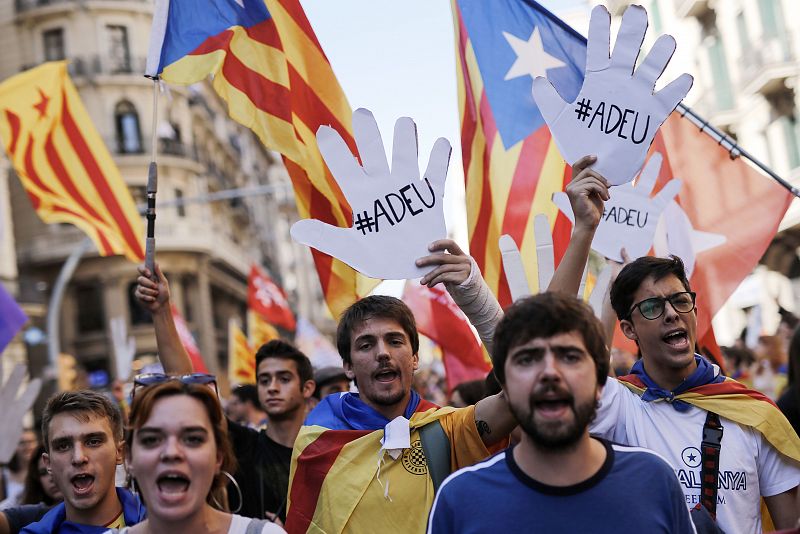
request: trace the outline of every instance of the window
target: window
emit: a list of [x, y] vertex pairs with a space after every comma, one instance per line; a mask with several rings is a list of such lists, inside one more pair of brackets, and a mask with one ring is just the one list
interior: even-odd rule
[[186, 216], [185, 205], [182, 203], [180, 203], [183, 199], [184, 195], [183, 196], [183, 191], [179, 189], [175, 189], [175, 201], [180, 202], [176, 205], [177, 215], [182, 218]]
[[132, 70], [127, 30], [125, 26], [108, 25], [107, 28], [109, 39], [109, 49], [110, 71], [112, 74], [119, 73], [130, 73]]
[[737, 31], [743, 55], [748, 53], [750, 49], [750, 45], [747, 27], [744, 12], [740, 12], [736, 18]]
[[44, 51], [44, 57], [45, 61], [55, 61], [65, 59], [64, 36], [63, 28], [56, 28], [54, 29], [48, 30], [43, 33]]
[[798, 143], [797, 126], [795, 118], [790, 116], [784, 116], [781, 119], [787, 151], [787, 157], [789, 166], [792, 170], [800, 165], [800, 151], [798, 148]]
[[765, 36], [775, 37], [779, 35], [781, 29], [779, 25], [780, 16], [779, 15], [780, 6], [777, 5], [777, 0], [759, 0], [758, 4], [764, 33]]
[[714, 84], [714, 91], [716, 103], [717, 110], [727, 110], [732, 109], [734, 104], [730, 81], [723, 44], [720, 36], [715, 36], [711, 45], [708, 49], [709, 57]]
[[101, 331], [104, 329], [104, 310], [101, 286], [99, 283], [86, 283], [75, 286], [75, 296], [77, 304], [78, 316], [78, 329], [80, 333], [85, 333]]
[[650, 7], [650, 15], [653, 22], [653, 27], [656, 33], [658, 34], [662, 33], [662, 29], [663, 27], [659, 4], [659, 0], [654, 0]]
[[118, 149], [119, 153], [141, 153], [143, 152], [138, 114], [132, 103], [128, 101], [120, 101], [115, 108], [115, 120], [116, 124]]

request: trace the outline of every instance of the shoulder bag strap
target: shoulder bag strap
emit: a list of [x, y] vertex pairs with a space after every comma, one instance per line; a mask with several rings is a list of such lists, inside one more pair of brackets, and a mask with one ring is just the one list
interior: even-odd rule
[[719, 463], [723, 430], [718, 414], [708, 411], [703, 428], [703, 434], [701, 446], [701, 487], [700, 504], [708, 510], [712, 517], [716, 520], [716, 513], [719, 473]]
[[433, 485], [435, 491], [437, 491], [441, 484], [451, 471], [451, 457], [450, 442], [439, 420], [437, 420], [419, 428], [420, 438], [428, 469]]

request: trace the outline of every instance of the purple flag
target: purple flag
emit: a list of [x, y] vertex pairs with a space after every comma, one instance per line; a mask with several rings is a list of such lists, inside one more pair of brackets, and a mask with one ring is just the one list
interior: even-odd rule
[[0, 353], [1, 353], [28, 319], [11, 295], [7, 293], [2, 284], [0, 284]]

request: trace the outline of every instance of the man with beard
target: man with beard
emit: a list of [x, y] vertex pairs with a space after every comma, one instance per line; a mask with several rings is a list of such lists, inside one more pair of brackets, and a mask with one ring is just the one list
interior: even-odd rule
[[123, 488], [115, 488], [115, 468], [122, 463], [123, 433], [122, 415], [114, 404], [100, 393], [85, 390], [59, 393], [49, 399], [42, 416], [43, 443], [46, 451], [42, 456], [47, 470], [64, 497], [64, 502], [55, 506], [39, 521], [24, 528], [22, 532], [26, 534], [100, 534], [110, 528], [120, 528], [134, 525], [144, 519], [144, 508], [136, 497]]
[[693, 533], [694, 529], [679, 485], [670, 466], [654, 453], [643, 449], [621, 446], [589, 436], [588, 425], [594, 416], [608, 372], [609, 358], [600, 323], [588, 306], [574, 297], [555, 293], [545, 293], [516, 302], [498, 325], [494, 338], [495, 372], [506, 393], [511, 410], [523, 431], [521, 442], [488, 460], [454, 473], [443, 483], [432, 508], [429, 520], [429, 533], [528, 532], [568, 532], [619, 533], [632, 532]]
[[[294, 346], [282, 340], [272, 340], [259, 348], [255, 356], [258, 398], [267, 416], [267, 428], [259, 431], [228, 420], [229, 435], [240, 467], [233, 476], [238, 486], [231, 484], [228, 488], [230, 509], [245, 517], [285, 519], [290, 464], [293, 444], [306, 416], [306, 402], [314, 391], [313, 368], [308, 358]], [[150, 271], [143, 266], [139, 267], [140, 274], [135, 294], [139, 300], [153, 315], [160, 360], [167, 374], [183, 374], [193, 372], [191, 361], [180, 340], [170, 310], [170, 293], [167, 279], [156, 264], [156, 280], [152, 278]]]

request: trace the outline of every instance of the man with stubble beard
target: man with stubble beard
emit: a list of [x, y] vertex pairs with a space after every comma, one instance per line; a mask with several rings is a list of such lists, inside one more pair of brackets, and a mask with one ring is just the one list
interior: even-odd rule
[[[454, 473], [442, 484], [429, 518], [429, 533], [527, 532], [660, 533], [693, 533], [694, 529], [679, 485], [669, 465], [654, 453], [643, 449], [621, 446], [590, 436], [588, 426], [593, 418], [607, 377], [609, 362], [601, 325], [589, 307], [574, 297], [556, 293], [545, 293], [516, 302], [497, 327], [494, 339], [495, 374], [505, 390], [511, 410], [523, 431], [520, 443], [488, 460]], [[474, 506], [478, 495], [480, 506]]]

